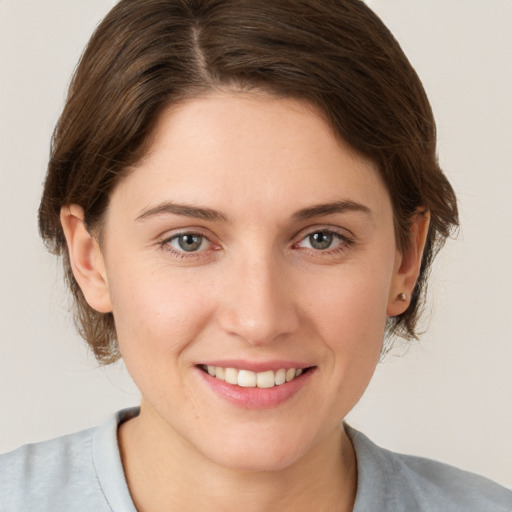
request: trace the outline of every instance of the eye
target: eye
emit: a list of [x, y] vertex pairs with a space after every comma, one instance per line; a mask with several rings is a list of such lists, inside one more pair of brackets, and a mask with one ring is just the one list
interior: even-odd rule
[[180, 252], [195, 252], [206, 249], [210, 243], [205, 236], [195, 233], [181, 233], [170, 238], [166, 243], [174, 249]]
[[335, 248], [348, 240], [343, 236], [335, 232], [327, 230], [318, 230], [309, 234], [298, 243], [297, 246], [302, 248], [311, 249], [318, 251], [324, 251]]

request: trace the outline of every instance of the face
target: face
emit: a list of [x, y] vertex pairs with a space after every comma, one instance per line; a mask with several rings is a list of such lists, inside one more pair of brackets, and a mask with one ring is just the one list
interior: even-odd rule
[[160, 119], [148, 154], [115, 189], [105, 219], [102, 252], [108, 294], [115, 320], [122, 356], [143, 397], [140, 423], [159, 430], [210, 460], [229, 467], [249, 469], [273, 469], [288, 466], [333, 437], [343, 419], [364, 392], [379, 359], [387, 314], [399, 289], [401, 256], [396, 248], [390, 199], [374, 165], [337, 140], [326, 123], [309, 107], [293, 100], [235, 94], [219, 94], [192, 100], [170, 109]]

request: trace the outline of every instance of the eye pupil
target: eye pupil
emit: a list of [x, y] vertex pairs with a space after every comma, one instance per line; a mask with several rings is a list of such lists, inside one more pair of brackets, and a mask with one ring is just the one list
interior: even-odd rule
[[309, 240], [312, 247], [319, 250], [324, 250], [330, 247], [332, 243], [333, 239], [333, 235], [331, 233], [323, 232], [317, 232], [309, 235]]
[[179, 235], [178, 242], [180, 248], [187, 252], [191, 252], [199, 249], [202, 243], [202, 237], [198, 235], [190, 234]]

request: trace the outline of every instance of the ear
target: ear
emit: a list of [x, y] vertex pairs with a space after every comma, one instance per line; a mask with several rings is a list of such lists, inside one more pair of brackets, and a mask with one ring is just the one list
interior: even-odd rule
[[408, 245], [403, 252], [397, 251], [394, 272], [388, 300], [387, 316], [398, 316], [409, 308], [410, 298], [416, 284], [419, 274], [430, 222], [430, 215], [428, 211], [418, 210], [414, 215], [410, 231], [410, 240]]
[[94, 236], [90, 234], [85, 225], [83, 209], [77, 205], [69, 205], [61, 208], [60, 219], [67, 243], [71, 267], [75, 278], [81, 289], [88, 304], [98, 312], [107, 313], [112, 311], [112, 306], [105, 265], [103, 256], [101, 252], [99, 243]]

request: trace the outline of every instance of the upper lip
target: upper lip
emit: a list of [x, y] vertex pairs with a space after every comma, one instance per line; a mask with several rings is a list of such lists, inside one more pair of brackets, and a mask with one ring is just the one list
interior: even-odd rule
[[225, 368], [234, 368], [240, 370], [248, 370], [257, 373], [271, 370], [276, 371], [282, 369], [304, 369], [312, 367], [313, 365], [309, 363], [287, 360], [254, 361], [238, 359], [226, 359], [222, 360], [209, 360], [201, 361], [198, 365], [222, 367]]

